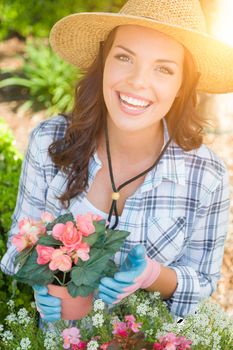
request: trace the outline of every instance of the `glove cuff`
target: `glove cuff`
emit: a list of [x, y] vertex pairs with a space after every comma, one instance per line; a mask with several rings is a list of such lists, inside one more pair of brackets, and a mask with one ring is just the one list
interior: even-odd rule
[[142, 284], [141, 283], [141, 288], [145, 289], [152, 285], [157, 279], [159, 277], [161, 270], [161, 265], [155, 260], [153, 260], [148, 257], [146, 257], [147, 265], [145, 273], [145, 278]]

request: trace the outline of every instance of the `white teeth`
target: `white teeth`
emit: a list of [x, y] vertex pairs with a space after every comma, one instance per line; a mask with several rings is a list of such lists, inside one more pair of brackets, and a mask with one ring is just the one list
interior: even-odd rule
[[141, 107], [145, 107], [149, 106], [150, 102], [149, 104], [148, 102], [144, 100], [145, 101], [137, 99], [124, 95], [120, 93], [120, 98], [124, 101], [132, 105]]

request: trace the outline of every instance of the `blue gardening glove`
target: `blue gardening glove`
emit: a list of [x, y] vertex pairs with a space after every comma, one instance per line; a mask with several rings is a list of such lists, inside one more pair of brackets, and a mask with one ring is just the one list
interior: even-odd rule
[[158, 277], [160, 273], [160, 264], [156, 261], [149, 258], [146, 254], [145, 249], [143, 245], [138, 245], [133, 248], [129, 252], [127, 257], [120, 269], [120, 272], [115, 273], [114, 278], [105, 277], [101, 279], [99, 287], [99, 296], [105, 303], [110, 304], [114, 304], [120, 302], [124, 298], [133, 293], [140, 288], [146, 288], [150, 286]]
[[35, 300], [37, 309], [42, 319], [48, 322], [54, 322], [61, 319], [61, 300], [48, 294], [48, 288], [44, 286], [36, 285], [33, 286]]

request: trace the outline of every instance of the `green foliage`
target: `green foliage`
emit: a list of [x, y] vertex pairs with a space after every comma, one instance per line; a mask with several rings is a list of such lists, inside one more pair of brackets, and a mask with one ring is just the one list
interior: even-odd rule
[[[0, 191], [1, 195], [0, 208], [0, 260], [6, 249], [7, 233], [11, 225], [11, 216], [15, 207], [18, 184], [22, 160], [22, 157], [14, 146], [14, 139], [9, 129], [1, 118], [0, 121]], [[19, 285], [9, 276], [4, 275], [0, 269], [0, 324], [7, 312], [6, 306], [6, 302], [12, 295], [15, 299], [17, 307], [18, 306], [27, 304], [32, 299], [32, 293], [30, 287]]]
[[69, 0], [65, 2], [62, 0], [30, 0], [26, 1], [22, 0], [5, 0], [0, 2], [0, 20], [1, 24], [0, 35], [0, 39], [3, 39], [13, 32], [16, 32], [22, 36], [25, 37], [32, 35], [40, 37], [48, 37], [49, 32], [54, 23], [61, 18], [72, 13], [92, 11], [117, 11], [126, 0]]
[[12, 85], [17, 85], [25, 87], [29, 90], [30, 100], [26, 102], [24, 106], [20, 107], [26, 109], [33, 106], [36, 109], [47, 109], [48, 115], [55, 114], [59, 112], [67, 112], [71, 110], [73, 103], [73, 95], [75, 83], [80, 76], [77, 69], [68, 64], [55, 54], [52, 51], [44, 41], [28, 41], [26, 47], [25, 60], [22, 71], [23, 77], [15, 75], [15, 76], [5, 79], [0, 82], [0, 88]]

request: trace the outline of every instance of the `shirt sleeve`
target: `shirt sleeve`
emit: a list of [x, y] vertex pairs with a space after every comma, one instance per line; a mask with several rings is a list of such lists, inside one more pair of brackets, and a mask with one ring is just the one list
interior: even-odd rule
[[17, 253], [16, 247], [11, 244], [11, 240], [13, 235], [18, 233], [18, 222], [23, 218], [27, 218], [29, 217], [38, 220], [45, 207], [45, 197], [47, 188], [42, 162], [42, 157], [39, 145], [39, 128], [35, 128], [30, 137], [28, 149], [22, 165], [21, 175], [20, 176], [18, 194], [15, 209], [12, 218], [12, 223], [7, 244], [7, 250], [1, 261], [0, 266], [2, 271], [7, 274], [12, 275], [16, 273], [14, 265], [15, 257]]
[[172, 297], [166, 301], [171, 313], [177, 316], [183, 317], [188, 314], [194, 312], [199, 301], [204, 298], [209, 297], [216, 288], [216, 284], [220, 276], [220, 273], [224, 250], [224, 243], [228, 228], [229, 212], [229, 192], [228, 173], [225, 172], [220, 183], [213, 192], [208, 193], [204, 202], [197, 211], [196, 219], [194, 223], [191, 235], [183, 256], [174, 264], [169, 265], [170, 268], [174, 269], [177, 275], [178, 285]]

